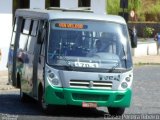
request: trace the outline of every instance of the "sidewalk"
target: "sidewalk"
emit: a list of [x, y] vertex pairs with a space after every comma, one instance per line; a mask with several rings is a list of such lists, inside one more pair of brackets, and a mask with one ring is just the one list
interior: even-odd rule
[[7, 85], [8, 81], [8, 72], [6, 71], [0, 71], [0, 91], [3, 90], [9, 90], [16, 89], [11, 85]]
[[157, 55], [149, 55], [147, 56], [143, 56], [133, 57], [133, 63], [136, 64], [160, 64], [160, 54], [159, 56]]
[[154, 42], [154, 38], [149, 38], [146, 40], [143, 39], [145, 38], [138, 38], [137, 48], [132, 48], [132, 55], [138, 57], [151, 55], [152, 56], [156, 55], [155, 56], [157, 55], [157, 46], [155, 40]]

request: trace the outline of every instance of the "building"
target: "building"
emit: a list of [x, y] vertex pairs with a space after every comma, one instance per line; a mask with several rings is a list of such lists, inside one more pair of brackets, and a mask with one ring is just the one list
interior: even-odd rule
[[6, 69], [8, 54], [8, 50], [10, 42], [12, 31], [12, 26], [14, 17], [14, 13], [17, 8], [25, 8], [40, 9], [44, 9], [50, 7], [70, 8], [86, 7], [90, 7], [91, 10], [98, 14], [105, 14], [106, 10], [105, 8], [106, 6], [106, 0], [0, 0], [0, 38], [0, 50], [2, 54], [2, 59], [0, 59], [0, 70], [6, 70], [7, 68]]

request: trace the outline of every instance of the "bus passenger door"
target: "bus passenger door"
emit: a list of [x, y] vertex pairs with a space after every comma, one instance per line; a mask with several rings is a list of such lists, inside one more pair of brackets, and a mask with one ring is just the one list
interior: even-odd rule
[[34, 97], [33, 89], [34, 89], [36, 85], [37, 87], [37, 67], [38, 61], [37, 59], [39, 55], [39, 50], [40, 46], [37, 44], [38, 34], [37, 30], [38, 28], [39, 21], [37, 20], [32, 20], [32, 25], [31, 32], [29, 37], [27, 50], [28, 58], [29, 58], [28, 65], [26, 65], [26, 70], [25, 70], [27, 78], [28, 84], [28, 91], [27, 89], [28, 94], [29, 94]]
[[[40, 81], [43, 85], [43, 76], [44, 60], [44, 49], [45, 51], [44, 44], [46, 42], [43, 42], [45, 38], [43, 38], [40, 33], [42, 33], [43, 29], [45, 29], [44, 26], [44, 24], [45, 26], [44, 21], [40, 21], [39, 26], [39, 32], [40, 36], [38, 35], [37, 40], [37, 42], [35, 46], [34, 53], [33, 69], [33, 77], [32, 82], [33, 86], [32, 91], [34, 98], [37, 98], [38, 96], [38, 83], [40, 83]], [[40, 41], [42, 42], [38, 42], [39, 39], [44, 39], [42, 40]], [[44, 34], [46, 34], [45, 32]]]
[[38, 97], [37, 94], [38, 96], [37, 92], [38, 93], [37, 89], [38, 85], [38, 73], [37, 75], [38, 71], [38, 65], [39, 61], [40, 47], [41, 47], [40, 44], [36, 44], [35, 47], [34, 54], [33, 67], [33, 74], [32, 83], [33, 87], [32, 85], [32, 91], [33, 97], [36, 97], [34, 98]]
[[43, 85], [43, 76], [44, 72], [43, 74], [44, 62], [44, 58], [45, 60], [44, 54], [45, 48], [44, 46], [46, 45], [42, 44], [37, 44], [35, 48], [36, 48], [35, 52], [36, 54], [34, 58], [33, 71], [33, 82], [32, 80], [33, 84], [33, 88], [32, 93], [33, 91], [33, 95], [36, 99], [38, 96], [38, 84], [40, 81]]

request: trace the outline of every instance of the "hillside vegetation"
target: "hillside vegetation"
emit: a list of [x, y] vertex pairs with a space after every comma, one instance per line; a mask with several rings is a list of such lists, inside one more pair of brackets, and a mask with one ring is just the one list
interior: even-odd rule
[[[160, 22], [160, 0], [128, 0], [129, 4], [128, 7], [129, 5], [128, 9], [125, 9], [125, 13], [126, 12], [130, 13], [131, 10], [134, 10], [136, 14], [135, 13], [135, 17], [131, 19], [130, 17], [130, 20], [135, 21], [149, 21]], [[110, 14], [118, 14], [121, 10], [122, 12], [122, 8], [120, 8], [120, 0], [107, 0], [107, 13]]]

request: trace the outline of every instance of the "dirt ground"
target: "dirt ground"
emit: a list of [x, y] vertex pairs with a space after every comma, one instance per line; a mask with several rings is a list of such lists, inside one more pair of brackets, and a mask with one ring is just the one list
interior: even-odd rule
[[0, 71], [0, 90], [7, 90], [16, 89], [11, 85], [6, 84], [8, 83], [8, 72], [6, 71]]

